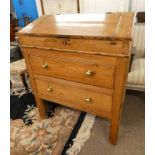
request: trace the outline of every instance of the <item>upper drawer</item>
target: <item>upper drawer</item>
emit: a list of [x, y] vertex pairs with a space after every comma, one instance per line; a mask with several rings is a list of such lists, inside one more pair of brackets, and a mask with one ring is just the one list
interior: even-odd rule
[[43, 75], [55, 77], [68, 80], [73, 81], [79, 82], [87, 84], [99, 86], [107, 88], [113, 88], [113, 84], [114, 74], [116, 63], [116, 58], [112, 57], [102, 56], [83, 54], [67, 52], [63, 52], [48, 50], [33, 49], [29, 48], [25, 48], [24, 51], [28, 54], [32, 70], [34, 74], [38, 74]]
[[20, 44], [23, 46], [30, 46], [44, 48], [60, 49], [67, 50], [76, 51], [80, 51], [94, 53], [98, 53], [106, 55], [112, 55], [127, 54], [129, 50], [129, 42], [117, 41], [113, 41], [94, 39], [90, 39], [82, 38], [84, 39], [72, 38], [68, 38], [70, 39], [64, 38], [44, 37], [26, 36], [20, 36]]

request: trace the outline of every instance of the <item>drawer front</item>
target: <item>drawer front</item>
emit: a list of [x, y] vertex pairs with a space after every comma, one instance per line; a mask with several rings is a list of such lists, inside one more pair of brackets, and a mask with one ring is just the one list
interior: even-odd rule
[[53, 101], [53, 102], [57, 101], [58, 103], [84, 111], [93, 113], [99, 115], [103, 116], [106, 112], [108, 117], [110, 117], [111, 110], [112, 104], [112, 90], [108, 89], [100, 88], [101, 87], [91, 86], [74, 82], [71, 82], [64, 80], [53, 78], [49, 78], [41, 76], [37, 76], [35, 79], [37, 90], [38, 95], [42, 98]]
[[34, 74], [39, 74], [43, 75], [50, 76], [67, 80], [74, 81], [87, 84], [104, 87], [107, 88], [113, 88], [114, 73], [115, 69], [116, 62], [116, 58], [103, 56], [99, 56], [83, 54], [64, 52], [53, 51], [43, 50], [30, 49], [28, 50], [29, 56], [29, 58], [32, 70], [33, 70]]
[[95, 53], [110, 54], [115, 54], [113, 55], [122, 54], [127, 54], [129, 45], [128, 42], [118, 41], [99, 40], [95, 39], [87, 39], [67, 38], [61, 38], [47, 37], [43, 37], [21, 36], [20, 39], [20, 44], [26, 46], [30, 46], [44, 48], [50, 48], [66, 50], [77, 51], [83, 51]]

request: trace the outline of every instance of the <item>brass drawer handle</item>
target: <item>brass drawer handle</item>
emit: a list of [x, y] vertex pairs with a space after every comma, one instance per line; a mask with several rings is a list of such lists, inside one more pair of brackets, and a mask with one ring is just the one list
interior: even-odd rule
[[48, 64], [46, 63], [45, 62], [42, 66], [42, 68], [47, 69], [48, 68]]
[[52, 92], [53, 91], [52, 87], [48, 87], [47, 90], [48, 92]]
[[88, 102], [92, 102], [92, 99], [90, 98], [86, 98], [85, 101]]
[[85, 75], [90, 76], [94, 75], [92, 74], [94, 73], [90, 70], [89, 70], [85, 72]]

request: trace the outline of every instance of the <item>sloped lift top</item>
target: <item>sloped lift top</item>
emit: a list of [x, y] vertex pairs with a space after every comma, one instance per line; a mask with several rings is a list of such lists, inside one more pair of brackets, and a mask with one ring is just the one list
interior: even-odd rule
[[42, 16], [27, 26], [17, 33], [17, 35], [21, 35], [40, 36], [52, 36], [57, 37], [88, 38], [104, 39], [111, 40], [131, 40], [132, 30], [133, 23], [134, 13], [128, 12], [124, 13], [117, 13], [95, 14], [80, 14], [58, 15], [46, 15]]

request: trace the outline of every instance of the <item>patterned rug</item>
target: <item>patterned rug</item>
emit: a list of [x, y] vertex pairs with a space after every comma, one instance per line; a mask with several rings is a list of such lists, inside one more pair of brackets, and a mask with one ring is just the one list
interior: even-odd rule
[[16, 64], [13, 69], [15, 72], [11, 73], [10, 78], [11, 82], [10, 83], [10, 116], [11, 120], [10, 127], [10, 145], [11, 155], [78, 155], [85, 142], [88, 140], [91, 134], [91, 129], [95, 121], [95, 116], [82, 112], [65, 107], [49, 102], [45, 101], [45, 105], [48, 118], [46, 119], [40, 119], [38, 111], [33, 94], [30, 92], [32, 92], [29, 78], [27, 73], [25, 73], [25, 78], [28, 86], [29, 92], [28, 94], [19, 74], [16, 73], [16, 68], [21, 68], [21, 65], [19, 66]]
[[[24, 154], [25, 155], [60, 155], [62, 152], [68, 139], [78, 120], [80, 116], [81, 112], [71, 109], [60, 106], [50, 107], [50, 113], [48, 110], [48, 114], [49, 118], [45, 119], [40, 119], [38, 112], [38, 110], [35, 106], [35, 104], [34, 99], [32, 94], [27, 94], [29, 95], [23, 95], [23, 96], [19, 98], [16, 96], [11, 96], [11, 112], [10, 116], [14, 119], [11, 119], [10, 140], [11, 150], [11, 154], [20, 155]], [[24, 111], [23, 116], [22, 115], [22, 111]], [[30, 102], [31, 100], [31, 103], [27, 103]]]
[[35, 103], [34, 97], [30, 92], [29, 94], [25, 94], [19, 97], [20, 96], [11, 95], [10, 101], [10, 115], [11, 119], [10, 132], [10, 143], [11, 155], [74, 155], [78, 154], [85, 141], [89, 138], [90, 134], [90, 130], [93, 125], [95, 117], [89, 114], [88, 114], [52, 103], [45, 101], [46, 109], [48, 117], [47, 119], [40, 119], [39, 115], [38, 110]]

